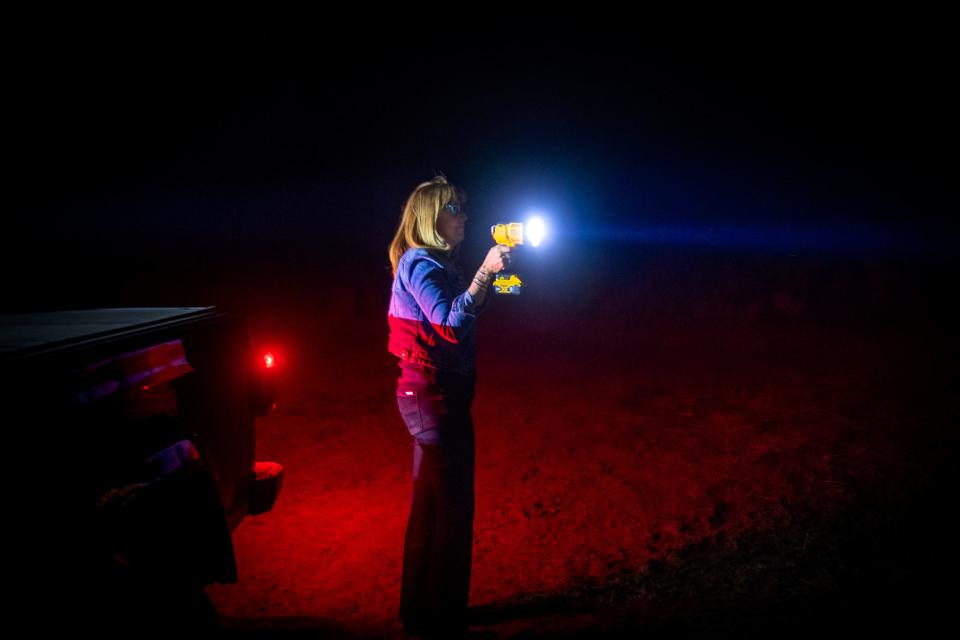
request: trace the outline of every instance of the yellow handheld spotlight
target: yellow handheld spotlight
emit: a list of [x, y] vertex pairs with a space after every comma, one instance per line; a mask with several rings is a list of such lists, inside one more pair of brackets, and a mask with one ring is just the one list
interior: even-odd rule
[[[527, 224], [516, 222], [494, 224], [491, 228], [491, 233], [496, 243], [512, 247], [519, 245], [529, 244], [535, 247], [539, 245], [545, 234], [545, 226], [540, 218], [535, 217], [528, 220]], [[498, 294], [507, 294], [520, 295], [523, 283], [517, 274], [501, 271], [496, 276], [493, 282], [494, 291]]]

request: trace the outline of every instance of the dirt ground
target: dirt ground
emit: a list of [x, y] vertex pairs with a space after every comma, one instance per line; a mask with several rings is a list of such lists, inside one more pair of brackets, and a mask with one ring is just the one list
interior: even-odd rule
[[[945, 617], [947, 472], [945, 435], [957, 416], [946, 396], [944, 327], [933, 312], [936, 303], [916, 293], [911, 280], [927, 274], [894, 265], [811, 263], [799, 268], [725, 257], [680, 270], [674, 262], [651, 263], [574, 298], [554, 283], [524, 297], [498, 300], [480, 320], [476, 402], [477, 484], [471, 604], [475, 628], [494, 630], [499, 638], [596, 637], [702, 637], [803, 636], [826, 631], [922, 630]], [[403, 539], [411, 491], [411, 442], [394, 404], [395, 363], [386, 350], [385, 292], [374, 285], [318, 303], [308, 296], [309, 276], [297, 302], [251, 313], [256, 335], [286, 344], [283, 398], [275, 414], [259, 421], [258, 458], [282, 462], [288, 475], [273, 512], [248, 520], [234, 533], [240, 580], [207, 588], [226, 629], [240, 636], [282, 631], [335, 638], [400, 637], [397, 615]]]

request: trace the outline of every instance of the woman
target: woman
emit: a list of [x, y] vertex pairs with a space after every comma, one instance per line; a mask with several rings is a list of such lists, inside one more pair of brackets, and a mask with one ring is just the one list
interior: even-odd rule
[[452, 637], [465, 629], [471, 568], [474, 503], [474, 436], [471, 408], [475, 386], [475, 327], [477, 315], [488, 303], [487, 289], [494, 275], [509, 265], [509, 246], [493, 246], [468, 285], [459, 266], [459, 249], [465, 234], [464, 194], [441, 176], [417, 186], [405, 203], [399, 227], [389, 249], [394, 276], [388, 314], [390, 333], [388, 349], [399, 358], [400, 373], [396, 391], [399, 411], [414, 441], [412, 502], [405, 538], [400, 617], [407, 633]]

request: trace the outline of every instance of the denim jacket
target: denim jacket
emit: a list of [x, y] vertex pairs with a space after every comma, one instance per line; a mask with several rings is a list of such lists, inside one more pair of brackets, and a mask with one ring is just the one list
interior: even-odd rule
[[467, 290], [468, 285], [461, 270], [442, 252], [420, 248], [410, 248], [401, 256], [393, 282], [388, 312], [389, 335], [388, 350], [403, 360], [423, 364], [439, 370], [468, 375], [475, 374], [476, 317], [489, 302], [490, 292], [486, 295], [482, 305], [477, 305], [473, 297]]

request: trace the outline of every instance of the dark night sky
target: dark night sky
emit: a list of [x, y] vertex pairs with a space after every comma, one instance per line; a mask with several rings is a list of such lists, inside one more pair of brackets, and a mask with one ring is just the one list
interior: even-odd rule
[[[956, 102], [948, 96], [952, 46], [935, 34], [914, 30], [908, 40], [901, 34], [772, 34], [747, 41], [733, 36], [633, 46], [627, 37], [611, 37], [599, 44], [555, 34], [534, 38], [457, 35], [441, 45], [410, 45], [402, 33], [389, 41], [372, 38], [349, 45], [317, 37], [308, 45], [276, 48], [264, 38], [206, 45], [138, 34], [57, 46], [40, 72], [26, 71], [16, 80], [24, 109], [14, 133], [32, 191], [19, 221], [32, 247], [64, 244], [117, 247], [164, 239], [207, 248], [237, 243], [322, 245], [337, 253], [347, 246], [381, 257], [408, 191], [438, 169], [468, 190], [476, 230], [533, 206], [547, 211], [558, 234], [649, 225], [752, 229], [844, 228], [858, 233], [919, 234], [920, 242], [941, 242], [954, 207], [945, 186], [953, 180]], [[476, 253], [486, 244], [485, 231], [467, 240]]]

